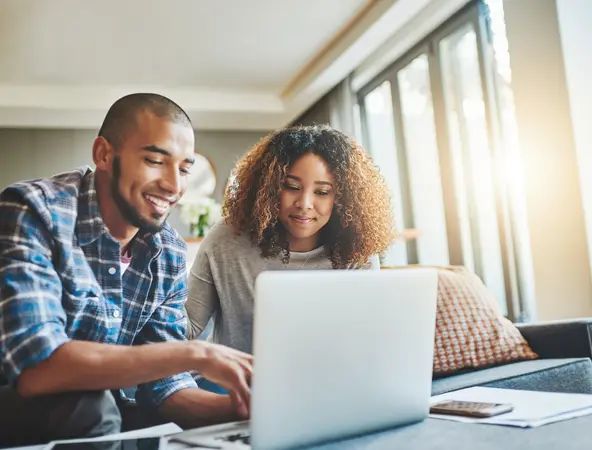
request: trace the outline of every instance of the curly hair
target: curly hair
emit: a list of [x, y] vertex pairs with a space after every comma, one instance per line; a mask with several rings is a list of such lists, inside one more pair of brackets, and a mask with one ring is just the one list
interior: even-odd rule
[[395, 238], [392, 210], [387, 187], [383, 178], [363, 148], [344, 134], [326, 125], [287, 127], [272, 133], [262, 139], [239, 160], [233, 172], [232, 178], [226, 190], [223, 206], [223, 217], [226, 223], [232, 226], [237, 234], [247, 233], [252, 243], [260, 248], [262, 257], [273, 258], [282, 253], [284, 262], [290, 261], [285, 229], [279, 220], [280, 198], [284, 178], [292, 164], [308, 152], [317, 155], [326, 162], [335, 180], [335, 202], [329, 222], [321, 229], [321, 239], [334, 268], [365, 267], [370, 257], [384, 252]]

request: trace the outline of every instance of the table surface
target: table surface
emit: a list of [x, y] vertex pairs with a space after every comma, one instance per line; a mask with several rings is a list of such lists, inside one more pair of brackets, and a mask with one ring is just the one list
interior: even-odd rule
[[574, 449], [592, 449], [592, 414], [535, 428], [520, 428], [504, 426], [479, 424], [470, 424], [430, 418], [420, 423], [352, 439], [313, 447], [316, 450], [398, 449], [418, 449], [425, 450], [449, 448], [456, 450], [470, 449], [475, 450], [519, 450], [534, 449], [538, 450], [551, 449], [569, 450]]
[[[355, 438], [312, 447], [308, 450], [366, 450], [393, 449], [402, 450], [406, 449], [437, 450], [444, 448], [479, 450], [521, 450], [534, 449], [538, 450], [553, 449], [567, 450], [592, 448], [592, 415], [586, 416], [528, 429], [503, 426], [479, 424], [470, 424], [430, 418], [420, 423]], [[43, 446], [22, 447], [21, 450], [41, 450]], [[180, 444], [178, 448], [188, 448]]]

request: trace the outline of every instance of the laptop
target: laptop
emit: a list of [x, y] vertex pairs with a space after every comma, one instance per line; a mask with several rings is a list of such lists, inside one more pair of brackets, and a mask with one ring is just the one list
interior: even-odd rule
[[431, 387], [438, 277], [434, 269], [415, 269], [340, 271], [271, 271], [260, 274], [255, 283], [254, 331], [253, 338], [254, 371], [252, 381], [251, 420], [189, 430], [174, 436], [174, 440], [209, 448], [282, 449], [318, 444], [347, 438], [422, 421], [428, 416]]

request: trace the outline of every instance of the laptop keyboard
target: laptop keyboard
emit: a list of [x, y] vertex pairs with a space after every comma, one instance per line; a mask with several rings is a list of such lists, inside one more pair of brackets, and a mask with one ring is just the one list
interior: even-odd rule
[[249, 432], [243, 432], [241, 433], [239, 432], [216, 438], [216, 440], [220, 440], [226, 442], [240, 442], [246, 445], [250, 445], [250, 442], [251, 436]]

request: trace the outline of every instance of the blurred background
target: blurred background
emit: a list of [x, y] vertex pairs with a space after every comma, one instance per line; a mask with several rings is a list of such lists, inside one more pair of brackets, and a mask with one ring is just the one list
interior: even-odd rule
[[592, 316], [591, 250], [592, 222], [592, 103], [592, 59], [588, 47], [592, 42], [592, 0], [272, 0], [0, 0], [0, 188], [19, 180], [47, 176], [91, 163], [91, 146], [109, 105], [129, 92], [150, 91], [166, 95], [186, 109], [195, 124], [198, 165], [185, 201], [169, 220], [190, 243], [197, 245], [219, 212], [219, 204], [237, 158], [272, 129], [289, 124], [328, 123], [362, 142], [381, 170], [391, 190], [398, 229], [412, 238], [394, 243], [382, 264], [465, 265], [479, 275], [493, 292], [503, 312], [514, 322]]

